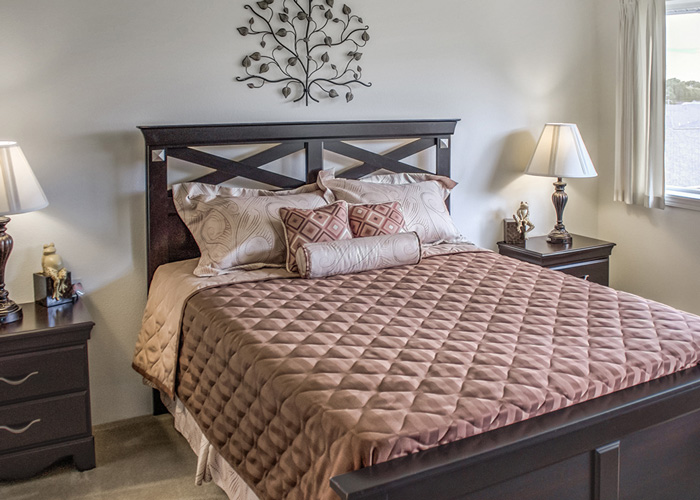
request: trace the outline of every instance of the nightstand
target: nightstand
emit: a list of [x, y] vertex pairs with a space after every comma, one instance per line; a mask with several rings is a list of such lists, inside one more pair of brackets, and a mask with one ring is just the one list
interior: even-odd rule
[[499, 253], [505, 255], [582, 278], [607, 286], [609, 281], [609, 258], [615, 243], [600, 240], [578, 235], [573, 235], [572, 244], [566, 246], [547, 243], [547, 236], [534, 237], [526, 240], [524, 245], [510, 244], [498, 241]]
[[79, 471], [95, 468], [94, 440], [92, 434], [89, 390], [87, 344], [93, 323], [83, 303], [79, 302], [48, 308], [34, 303], [22, 304], [23, 320], [0, 326], [0, 479], [16, 479], [32, 476], [61, 458], [72, 457]]

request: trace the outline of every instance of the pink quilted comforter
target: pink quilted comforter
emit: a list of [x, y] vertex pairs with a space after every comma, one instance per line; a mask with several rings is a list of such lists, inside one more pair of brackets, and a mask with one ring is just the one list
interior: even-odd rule
[[314, 280], [284, 279], [229, 285], [203, 290], [190, 299], [184, 311], [177, 392], [208, 438], [261, 499], [332, 499], [328, 478], [345, 472], [481, 433], [666, 375], [698, 364], [700, 349], [700, 318], [658, 303], [489, 252], [473, 252], [427, 258], [417, 265]]

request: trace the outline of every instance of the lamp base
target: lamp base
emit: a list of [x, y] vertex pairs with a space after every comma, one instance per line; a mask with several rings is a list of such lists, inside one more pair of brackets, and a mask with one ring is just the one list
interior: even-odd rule
[[15, 301], [8, 300], [0, 306], [0, 324], [6, 324], [21, 320], [23, 316], [21, 307], [14, 302]]
[[552, 199], [555, 209], [557, 221], [554, 228], [548, 235], [548, 242], [552, 244], [560, 244], [567, 245], [572, 243], [572, 237], [566, 230], [563, 221], [563, 212], [568, 200], [568, 196], [565, 191], [566, 184], [559, 176], [557, 182], [554, 183], [555, 191], [552, 196]]
[[13, 301], [9, 299], [7, 290], [5, 288], [4, 277], [5, 279], [5, 266], [11, 252], [13, 245], [12, 237], [6, 233], [6, 225], [10, 222], [10, 218], [4, 216], [0, 216], [0, 324], [5, 324], [14, 322], [22, 319], [22, 308]]
[[558, 229], [554, 228], [548, 235], [548, 243], [560, 245], [567, 245], [571, 244], [573, 239], [570, 233], [564, 229]]

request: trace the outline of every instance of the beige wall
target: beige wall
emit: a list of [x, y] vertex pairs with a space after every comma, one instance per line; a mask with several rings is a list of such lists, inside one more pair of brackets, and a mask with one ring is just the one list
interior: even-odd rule
[[663, 302], [700, 315], [700, 212], [691, 210], [669, 207], [664, 210], [642, 208], [612, 201], [615, 145], [615, 89], [618, 19], [618, 2], [614, 0], [598, 0], [598, 15], [599, 95], [600, 125], [598, 131], [599, 152], [596, 164], [600, 173], [599, 192], [599, 237], [617, 243], [612, 259], [611, 286]]
[[[0, 74], [0, 138], [19, 141], [45, 190], [51, 206], [40, 212], [13, 217], [10, 230], [17, 242], [6, 272], [11, 297], [21, 302], [32, 300], [31, 273], [39, 270], [42, 244], [53, 241], [75, 277], [81, 278], [87, 291], [86, 302], [97, 323], [89, 346], [94, 422], [100, 423], [150, 412], [149, 394], [129, 364], [145, 301], [145, 230], [143, 142], [135, 126], [147, 124], [422, 118], [461, 118], [453, 143], [453, 175], [460, 183], [453, 197], [454, 218], [463, 232], [479, 244], [492, 248], [501, 235], [501, 219], [512, 214], [520, 200], [529, 200], [537, 234], [547, 233], [554, 223], [551, 180], [521, 175], [545, 121], [577, 122], [595, 160], [597, 154], [598, 104], [594, 3], [577, 0], [425, 1], [387, 0], [352, 0], [351, 5], [371, 27], [372, 38], [361, 64], [373, 88], [358, 90], [349, 106], [340, 100], [305, 107], [280, 101], [277, 88], [252, 91], [233, 81], [244, 53], [253, 50], [250, 39], [242, 39], [234, 29], [247, 20], [242, 2], [227, 0], [0, 0], [2, 70]], [[597, 180], [572, 180], [565, 222], [572, 231], [597, 234]], [[630, 253], [628, 246], [638, 247], [632, 234], [626, 243], [608, 228], [604, 234], [621, 242], [617, 257]], [[621, 278], [622, 257], [615, 264], [616, 281], [629, 284]]]

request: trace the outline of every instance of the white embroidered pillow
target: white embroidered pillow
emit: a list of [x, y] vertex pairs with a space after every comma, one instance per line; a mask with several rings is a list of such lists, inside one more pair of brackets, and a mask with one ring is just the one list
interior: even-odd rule
[[[397, 201], [401, 204], [405, 221], [405, 230], [416, 232], [424, 244], [451, 243], [465, 241], [452, 220], [444, 201], [456, 183], [450, 179], [429, 174], [420, 174], [414, 177], [409, 174], [381, 175], [369, 177], [362, 180], [355, 180], [335, 178], [332, 171], [323, 171], [319, 173], [318, 184], [322, 188], [331, 190], [336, 198], [354, 204], [381, 203]], [[416, 180], [422, 178], [431, 180]]]
[[189, 229], [199, 247], [201, 255], [193, 274], [200, 276], [211, 276], [224, 274], [236, 269], [255, 269], [265, 267], [284, 267], [286, 250], [283, 225], [279, 215], [280, 208], [289, 207], [313, 209], [327, 204], [334, 199], [331, 194], [311, 185], [288, 191], [271, 191], [224, 187], [197, 183], [184, 183], [173, 186], [173, 197], [178, 214]]

